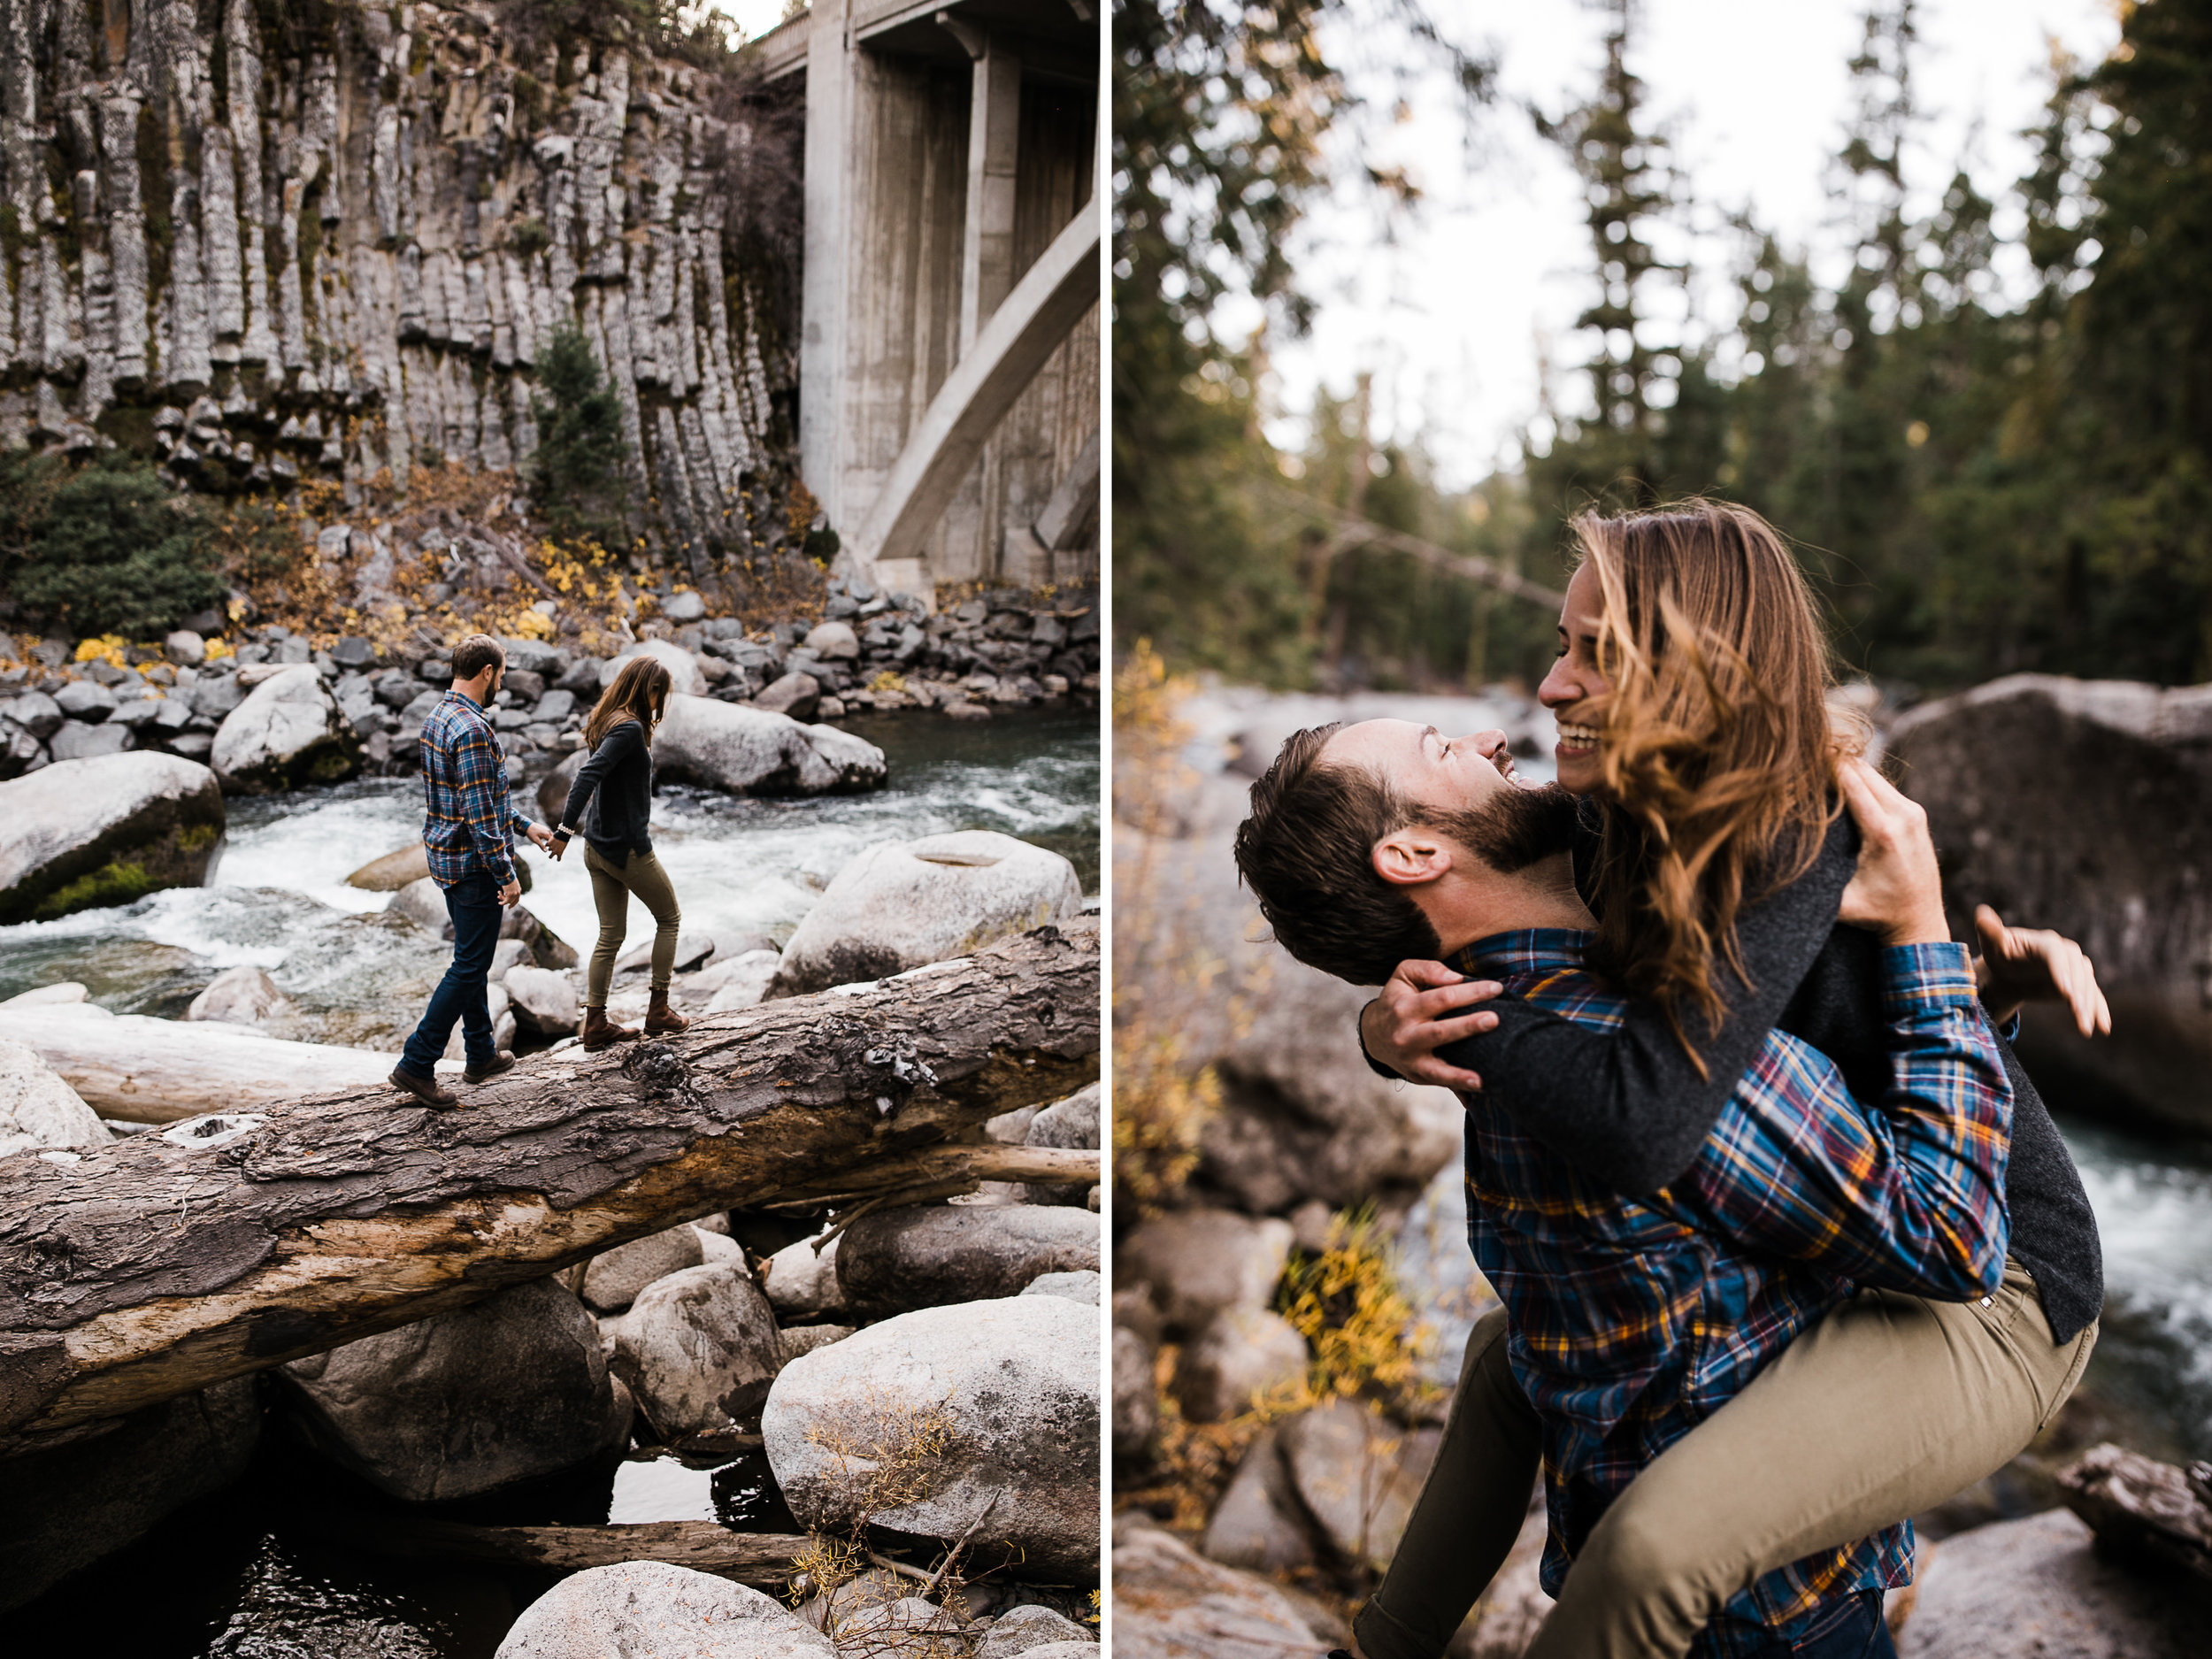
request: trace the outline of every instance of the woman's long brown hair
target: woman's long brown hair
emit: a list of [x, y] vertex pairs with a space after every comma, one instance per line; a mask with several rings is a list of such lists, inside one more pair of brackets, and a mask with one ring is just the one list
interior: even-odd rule
[[1578, 717], [1598, 729], [1603, 829], [1592, 897], [1601, 919], [1593, 960], [1631, 995], [1655, 999], [1694, 1060], [1698, 1056], [1685, 1016], [1694, 1010], [1708, 1031], [1718, 1028], [1726, 1003], [1715, 982], [1717, 959], [1743, 976], [1735, 925], [1741, 906], [1801, 876], [1815, 860], [1839, 806], [1838, 759], [1863, 746], [1863, 736], [1832, 729], [1827, 695], [1834, 680], [1826, 634], [1801, 570], [1786, 541], [1757, 512], [1732, 504], [1694, 499], [1619, 517], [1584, 514], [1571, 526], [1599, 582], [1603, 603], [1597, 656], [1609, 688]]
[[626, 662], [603, 693], [584, 726], [586, 749], [595, 749], [614, 726], [626, 718], [635, 718], [643, 728], [649, 744], [672, 687], [672, 676], [665, 664], [651, 655], [641, 654]]

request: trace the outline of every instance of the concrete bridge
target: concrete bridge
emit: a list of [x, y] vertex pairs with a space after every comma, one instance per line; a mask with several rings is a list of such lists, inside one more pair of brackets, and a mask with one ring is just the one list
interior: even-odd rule
[[927, 593], [936, 582], [1002, 579], [1033, 583], [1087, 579], [1098, 571], [1102, 106], [1096, 0], [814, 0], [812, 9], [758, 42], [771, 81], [804, 80], [805, 227], [800, 399], [801, 469], [856, 564], [894, 589]]

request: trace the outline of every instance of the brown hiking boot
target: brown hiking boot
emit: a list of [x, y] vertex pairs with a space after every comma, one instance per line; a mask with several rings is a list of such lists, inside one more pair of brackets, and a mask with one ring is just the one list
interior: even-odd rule
[[470, 1065], [463, 1071], [463, 1080], [469, 1085], [480, 1084], [512, 1068], [516, 1063], [516, 1057], [511, 1051], [498, 1050], [493, 1058], [480, 1066]]
[[459, 1104], [459, 1096], [439, 1083], [434, 1078], [423, 1078], [396, 1066], [388, 1079], [394, 1087], [413, 1096], [424, 1106], [439, 1110], [449, 1110]]
[[609, 1019], [603, 1008], [587, 1008], [580, 1036], [581, 1047], [588, 1051], [598, 1051], [618, 1042], [635, 1040], [640, 1034], [638, 1029], [617, 1025]]
[[676, 1034], [687, 1030], [692, 1022], [687, 1018], [674, 1012], [669, 1005], [669, 991], [665, 987], [651, 990], [644, 1027], [645, 1033], [651, 1035]]

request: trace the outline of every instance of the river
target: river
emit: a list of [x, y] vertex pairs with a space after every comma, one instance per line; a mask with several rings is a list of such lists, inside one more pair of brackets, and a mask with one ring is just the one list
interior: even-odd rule
[[[555, 1581], [544, 1573], [366, 1556], [323, 1535], [326, 1516], [389, 1509], [372, 1489], [289, 1442], [273, 1415], [250, 1475], [229, 1491], [184, 1510], [8, 1618], [12, 1648], [132, 1654], [142, 1659], [488, 1659], [521, 1609]], [[380, 914], [388, 896], [347, 887], [348, 872], [420, 835], [421, 785], [414, 780], [364, 780], [331, 788], [234, 802], [212, 886], [160, 893], [130, 906], [0, 929], [0, 996], [70, 979], [113, 1011], [177, 1018], [215, 972], [247, 962], [265, 967], [297, 1010], [284, 1034], [393, 1048], [403, 1038], [448, 954], [419, 930]], [[749, 801], [672, 787], [656, 795], [652, 834], [684, 905], [686, 932], [789, 933], [841, 864], [868, 844], [963, 828], [996, 829], [1069, 856], [1087, 895], [1100, 886], [1100, 741], [1096, 714], [1016, 712], [972, 725], [933, 718], [879, 717], [841, 723], [887, 751], [889, 783], [867, 795]], [[547, 1524], [717, 1518], [746, 1531], [795, 1530], [757, 1453], [710, 1469], [664, 1457], [611, 1463], [437, 1512], [486, 1523]], [[588, 954], [596, 929], [581, 859], [535, 859], [528, 905], [545, 925]], [[633, 905], [632, 940], [650, 938], [650, 919]], [[517, 806], [534, 817], [527, 790], [517, 790]]]

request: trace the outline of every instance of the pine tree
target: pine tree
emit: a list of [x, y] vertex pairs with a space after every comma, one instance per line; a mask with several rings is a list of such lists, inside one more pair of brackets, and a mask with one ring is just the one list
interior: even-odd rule
[[529, 465], [529, 478], [537, 509], [557, 534], [619, 546], [626, 531], [625, 449], [618, 398], [603, 381], [601, 371], [580, 326], [569, 321], [555, 328], [534, 365], [541, 393], [531, 399], [540, 442]]

